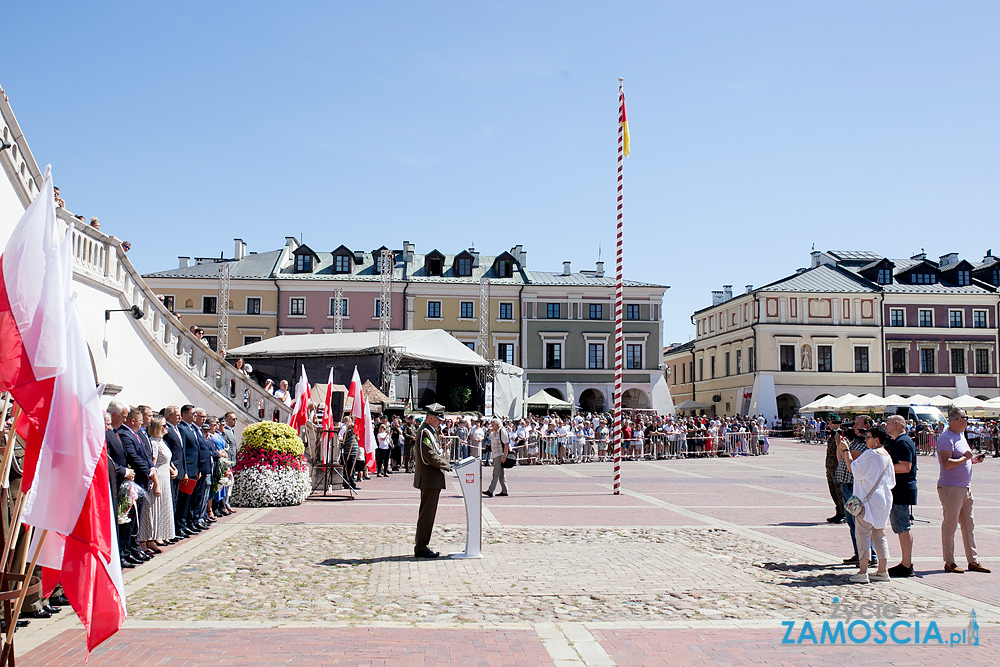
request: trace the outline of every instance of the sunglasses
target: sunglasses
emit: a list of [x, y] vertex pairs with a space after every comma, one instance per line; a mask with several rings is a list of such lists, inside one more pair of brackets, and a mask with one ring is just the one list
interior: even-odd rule
[[870, 429], [855, 429], [856, 432], [860, 435], [864, 435], [868, 433]]

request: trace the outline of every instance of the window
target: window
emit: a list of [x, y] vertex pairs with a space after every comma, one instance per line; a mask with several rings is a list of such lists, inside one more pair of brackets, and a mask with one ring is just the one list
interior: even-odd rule
[[921, 327], [933, 327], [933, 311], [929, 309], [920, 309], [918, 312], [918, 325]]
[[499, 360], [514, 365], [514, 343], [499, 343], [497, 350], [497, 357]]
[[929, 273], [911, 273], [910, 278], [912, 284], [936, 284], [936, 275]]
[[202, 312], [208, 314], [213, 314], [217, 313], [217, 297], [211, 296], [213, 297], [205, 296], [203, 300]]
[[795, 345], [779, 345], [779, 351], [780, 371], [795, 371]]
[[991, 279], [990, 281], [992, 285], [996, 286], [1000, 286], [1000, 269], [993, 268], [990, 275]]
[[962, 328], [964, 325], [963, 310], [949, 310], [949, 328]]
[[499, 320], [512, 320], [512, 309], [513, 303], [499, 303]]
[[736, 375], [742, 374], [742, 349], [737, 349], [736, 352]]
[[892, 280], [892, 276], [891, 269], [887, 267], [878, 269], [878, 275], [877, 280], [879, 284], [891, 284]]
[[244, 335], [243, 338], [243, 345], [248, 345], [254, 343], [260, 342], [263, 338], [261, 336], [251, 335]]
[[833, 372], [833, 359], [832, 346], [828, 345], [817, 345], [817, 372]]
[[[348, 305], [349, 301], [346, 297], [341, 300], [341, 313], [344, 317], [348, 316], [349, 312]], [[336, 298], [330, 298], [329, 314], [332, 318], [336, 313]]]
[[547, 303], [547, 319], [559, 319], [561, 315], [560, 314], [560, 304], [556, 303]]
[[727, 351], [724, 356], [724, 370], [727, 377], [731, 374], [731, 367], [730, 363], [731, 359], [731, 353]]
[[596, 320], [603, 319], [603, 309], [602, 304], [589, 304], [589, 319]]
[[967, 286], [971, 284], [971, 275], [969, 270], [957, 270], [957, 284], [960, 286]]
[[246, 300], [246, 315], [259, 315], [261, 312], [261, 298], [257, 297], [248, 297]]
[[311, 272], [312, 262], [312, 257], [307, 254], [296, 255], [296, 261], [295, 272]]
[[545, 347], [545, 367], [548, 369], [557, 369], [562, 368], [561, 359], [561, 343], [547, 343]]
[[162, 302], [164, 306], [168, 311], [173, 312], [174, 310], [174, 305], [175, 301], [174, 296], [167, 295], [162, 297]]
[[506, 278], [511, 277], [512, 273], [512, 262], [509, 260], [499, 260], [497, 263], [497, 277], [502, 278]]
[[891, 350], [891, 372], [895, 374], [907, 374], [907, 349], [895, 348]]
[[604, 344], [600, 343], [590, 343], [588, 346], [588, 369], [602, 369], [605, 367], [604, 358]]
[[901, 327], [905, 326], [904, 310], [902, 309], [892, 308], [894, 309], [890, 309], [890, 327]]
[[748, 366], [748, 372], [752, 373], [755, 372], [755, 360], [754, 347], [749, 347], [747, 352]]
[[374, 304], [374, 313], [373, 318], [380, 318], [382, 314], [382, 299], [375, 299]]
[[854, 371], [857, 373], [865, 373], [869, 372], [869, 347], [856, 347], [854, 350]]
[[627, 304], [626, 307], [626, 319], [631, 320], [640, 320], [640, 306], [637, 304]]
[[305, 315], [305, 298], [291, 298], [289, 301], [289, 315]]
[[687, 373], [687, 364], [681, 364], [681, 381], [682, 385], [687, 383], [686, 377]]
[[456, 271], [457, 270], [457, 275], [467, 277], [472, 275], [472, 259], [467, 257], [457, 259]]
[[698, 371], [699, 381], [704, 381], [704, 358], [698, 358]]
[[987, 328], [987, 314], [985, 310], [973, 310], [973, 328]]
[[217, 336], [213, 335], [205, 335], [202, 340], [214, 351], [218, 351], [217, 345], [218, 341]]
[[[642, 344], [626, 344], [626, 369], [642, 369]], [[713, 358], [713, 366], [714, 364], [714, 356]]]
[[975, 371], [976, 374], [990, 374], [990, 364], [989, 349], [974, 349]]
[[351, 259], [349, 255], [344, 254], [334, 255], [334, 261], [333, 272], [339, 274], [350, 273], [351, 269]]
[[474, 302], [470, 301], [461, 301], [460, 304], [460, 317], [463, 318], [470, 319], [475, 317], [474, 312]]
[[465, 346], [471, 350], [475, 351], [475, 345], [476, 345], [475, 341], [467, 341], [463, 343]]
[[965, 374], [965, 349], [950, 349], [951, 373], [956, 374]]
[[429, 256], [425, 258], [425, 266], [428, 276], [441, 276], [443, 272], [443, 267], [444, 261], [442, 256]]
[[441, 318], [441, 301], [427, 301], [427, 318]]
[[715, 355], [709, 357], [710, 373], [710, 378], [714, 379], [716, 376], [716, 370]]
[[932, 374], [936, 372], [935, 361], [935, 349], [923, 348], [919, 350], [920, 364], [920, 372], [924, 374]]

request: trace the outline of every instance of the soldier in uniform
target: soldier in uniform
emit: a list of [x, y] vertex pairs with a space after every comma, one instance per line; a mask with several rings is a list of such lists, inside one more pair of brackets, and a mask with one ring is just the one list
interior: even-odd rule
[[407, 473], [412, 473], [414, 469], [413, 457], [417, 439], [418, 430], [413, 415], [409, 415], [406, 419], [403, 429], [404, 440], [403, 453], [403, 464]]
[[433, 528], [440, 491], [446, 488], [445, 472], [451, 472], [451, 467], [440, 446], [437, 436], [437, 429], [444, 417], [443, 406], [433, 404], [428, 407], [426, 417], [418, 433], [415, 451], [413, 457], [415, 465], [414, 487], [420, 489], [420, 501], [418, 518], [416, 529], [414, 555], [418, 558], [437, 558], [439, 554], [428, 547]]

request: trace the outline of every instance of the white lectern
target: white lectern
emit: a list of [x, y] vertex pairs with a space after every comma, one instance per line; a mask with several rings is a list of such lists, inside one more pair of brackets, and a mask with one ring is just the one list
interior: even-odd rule
[[481, 547], [481, 508], [482, 504], [481, 477], [482, 463], [480, 457], [470, 456], [453, 465], [453, 469], [458, 476], [466, 509], [467, 525], [467, 534], [465, 552], [449, 554], [451, 558], [482, 558]]

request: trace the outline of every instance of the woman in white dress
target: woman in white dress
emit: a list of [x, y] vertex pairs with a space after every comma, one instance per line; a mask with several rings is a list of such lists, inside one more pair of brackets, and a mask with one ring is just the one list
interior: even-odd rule
[[171, 463], [171, 452], [168, 445], [162, 440], [165, 429], [165, 420], [159, 416], [153, 416], [147, 431], [155, 460], [156, 473], [154, 485], [149, 501], [144, 504], [142, 517], [140, 523], [138, 540], [143, 543], [146, 549], [155, 553], [161, 553], [156, 543], [175, 539], [171, 490], [169, 481], [177, 474]]
[[[863, 512], [855, 516], [855, 534], [856, 544], [865, 546], [860, 549], [859, 573], [851, 577], [851, 582], [862, 583], [873, 581], [886, 582], [890, 579], [886, 569], [888, 565], [888, 545], [884, 530], [888, 526], [892, 501], [891, 489], [895, 486], [894, 468], [891, 458], [883, 446], [891, 440], [884, 428], [878, 426], [869, 430], [866, 435], [867, 450], [863, 452], [854, 460], [847, 458], [847, 466], [853, 477], [853, 495], [863, 502]], [[869, 563], [869, 543], [873, 544], [878, 560], [878, 572], [869, 576], [867, 571]]]

